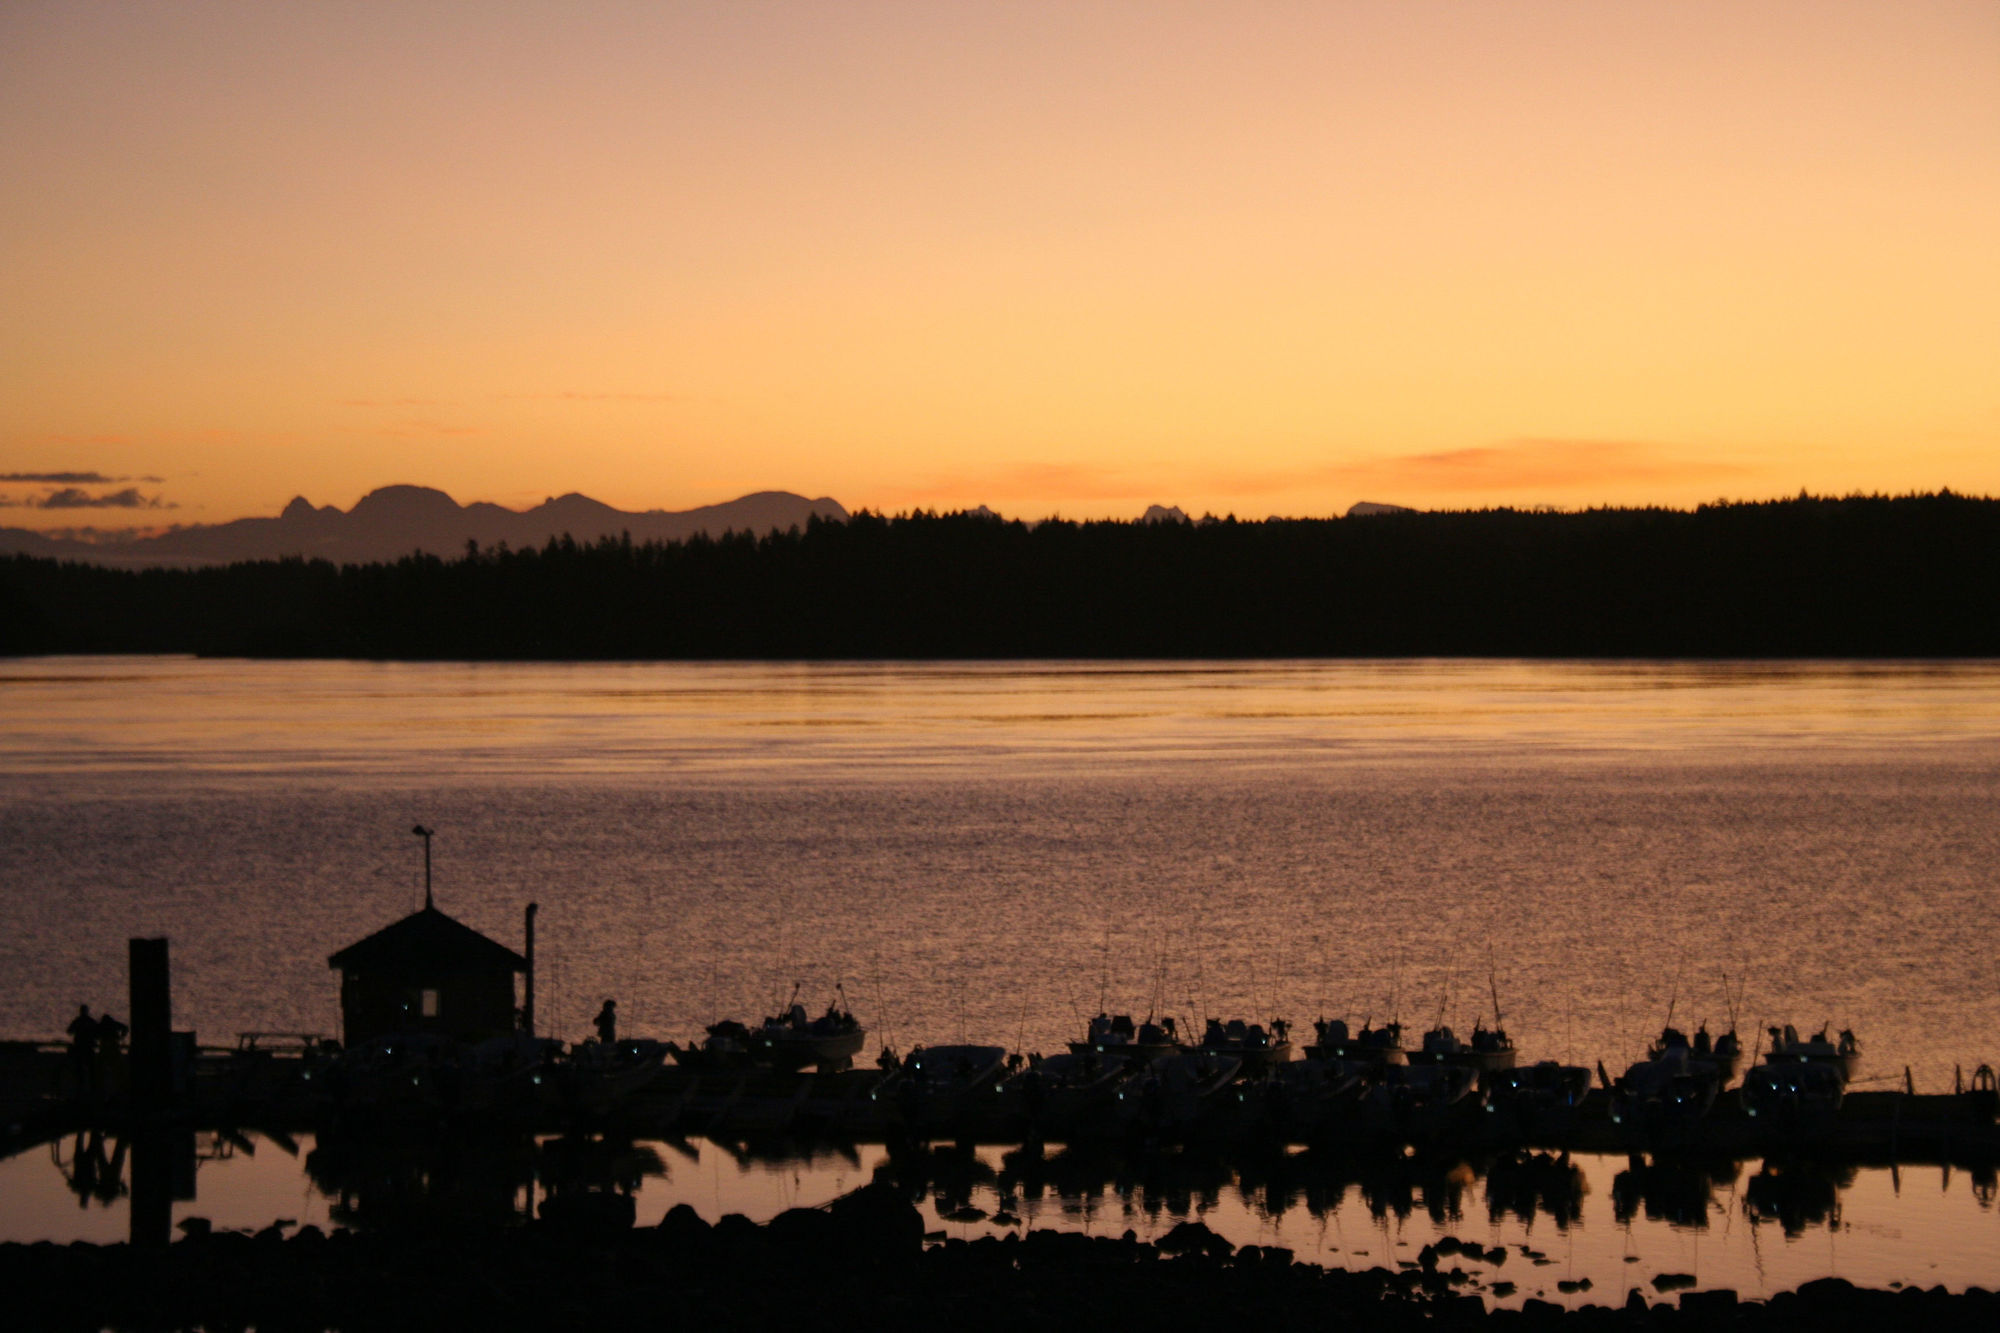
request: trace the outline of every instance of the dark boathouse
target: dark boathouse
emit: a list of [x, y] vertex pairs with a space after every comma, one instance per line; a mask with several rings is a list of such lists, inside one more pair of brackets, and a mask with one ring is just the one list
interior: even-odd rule
[[329, 966], [342, 972], [343, 1040], [351, 1047], [385, 1034], [425, 1033], [473, 1042], [516, 1030], [514, 974], [532, 971], [527, 959], [427, 904], [423, 909], [329, 956]]

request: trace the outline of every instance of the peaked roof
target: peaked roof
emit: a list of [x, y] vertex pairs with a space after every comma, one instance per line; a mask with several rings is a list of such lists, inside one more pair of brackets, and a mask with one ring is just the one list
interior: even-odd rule
[[520, 955], [432, 907], [428, 906], [329, 956], [329, 967], [342, 970], [400, 972], [430, 970], [442, 967], [448, 970], [526, 970], [526, 960]]

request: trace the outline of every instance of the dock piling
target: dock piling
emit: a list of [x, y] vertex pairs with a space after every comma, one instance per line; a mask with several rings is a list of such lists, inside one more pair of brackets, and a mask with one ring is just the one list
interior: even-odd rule
[[130, 1086], [133, 1109], [142, 1114], [166, 1110], [173, 1096], [171, 1016], [171, 990], [168, 939], [163, 938], [133, 938], [128, 941], [130, 1028]]

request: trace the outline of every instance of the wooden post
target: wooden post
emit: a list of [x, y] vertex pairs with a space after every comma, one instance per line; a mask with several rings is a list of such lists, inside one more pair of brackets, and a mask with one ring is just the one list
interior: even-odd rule
[[164, 938], [133, 938], [128, 941], [130, 1028], [130, 1086], [133, 1108], [141, 1113], [163, 1111], [172, 1100], [171, 993], [168, 940]]

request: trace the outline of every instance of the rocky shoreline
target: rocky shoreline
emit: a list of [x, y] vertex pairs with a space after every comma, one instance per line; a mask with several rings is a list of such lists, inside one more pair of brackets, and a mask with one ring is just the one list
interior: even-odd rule
[[1900, 1321], [1927, 1328], [2000, 1328], [2000, 1294], [1867, 1290], [1830, 1277], [1763, 1301], [1740, 1301], [1733, 1292], [1641, 1289], [1574, 1311], [1531, 1298], [1522, 1310], [1488, 1310], [1447, 1245], [1427, 1250], [1414, 1267], [1350, 1271], [1297, 1263], [1287, 1250], [1230, 1244], [1198, 1222], [1183, 1223], [1155, 1244], [1056, 1232], [927, 1243], [920, 1213], [893, 1189], [875, 1184], [821, 1209], [790, 1209], [762, 1227], [734, 1214], [711, 1225], [681, 1204], [654, 1227], [635, 1228], [615, 1209], [578, 1208], [557, 1220], [504, 1229], [418, 1227], [364, 1231], [271, 1228], [254, 1236], [183, 1224], [184, 1237], [167, 1248], [40, 1244], [0, 1246], [0, 1290], [6, 1291], [7, 1326], [25, 1329], [204, 1329], [633, 1328], [901, 1327], [996, 1329], [1297, 1320], [1359, 1328], [1568, 1327], [1873, 1329]]

